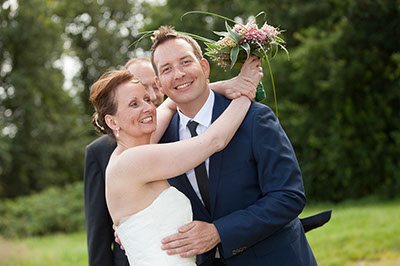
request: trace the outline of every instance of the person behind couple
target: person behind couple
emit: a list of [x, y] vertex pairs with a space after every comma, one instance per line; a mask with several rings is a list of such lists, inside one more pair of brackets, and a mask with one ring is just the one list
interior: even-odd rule
[[[176, 105], [167, 100], [156, 110], [142, 84], [127, 71], [112, 71], [105, 74], [92, 86], [90, 100], [95, 108], [96, 112], [94, 116], [93, 123], [99, 131], [116, 139], [117, 145], [110, 159], [106, 172], [106, 200], [113, 222], [117, 227], [117, 231], [127, 253], [129, 262], [136, 265], [195, 265], [194, 258], [183, 258], [179, 256], [168, 256], [166, 252], [161, 250], [161, 238], [177, 231], [177, 228], [191, 221], [192, 214], [190, 202], [182, 193], [168, 185], [167, 178], [184, 173], [199, 164], [212, 154], [224, 148], [231, 138], [243, 119], [250, 105], [250, 100], [245, 96], [235, 99], [223, 115], [202, 135], [186, 141], [164, 144], [149, 144], [158, 142], [169, 123], [176, 110]], [[203, 72], [201, 80], [206, 81], [207, 69], [198, 69]]]
[[123, 67], [133, 74], [137, 78], [141, 81], [142, 84], [145, 88], [149, 96], [151, 101], [152, 101], [156, 108], [161, 105], [164, 99], [164, 94], [160, 91], [155, 82], [155, 73], [152, 67], [151, 62], [148, 58], [133, 58], [128, 61]]
[[[127, 258], [124, 251], [120, 249], [118, 244], [114, 240], [114, 232], [112, 228], [112, 221], [107, 208], [105, 200], [105, 170], [110, 157], [116, 146], [116, 142], [107, 136], [101, 136], [86, 147], [85, 157], [84, 188], [85, 210], [88, 251], [88, 261], [90, 266], [124, 266], [129, 265]], [[155, 83], [155, 74], [150, 61], [148, 58], [133, 58], [126, 63], [123, 68], [128, 70], [138, 78], [139, 78], [145, 87], [150, 99], [154, 104], [156, 108], [162, 103], [164, 95], [158, 89]]]
[[[307, 240], [301, 223], [298, 216], [302, 211], [306, 202], [301, 172], [294, 151], [288, 138], [271, 109], [259, 103], [253, 103], [240, 127], [231, 141], [224, 150], [213, 155], [208, 160], [208, 183], [209, 202], [205, 204], [197, 184], [195, 174], [191, 171], [168, 180], [171, 185], [177, 188], [190, 199], [193, 211], [194, 221], [180, 228], [178, 233], [168, 236], [162, 240], [162, 249], [172, 255], [179, 254], [184, 257], [200, 254], [200, 262], [204, 265], [316, 265], [315, 259]], [[211, 92], [201, 70], [209, 71], [209, 64], [202, 56], [201, 49], [192, 38], [178, 33], [171, 27], [162, 26], [154, 34], [151, 52], [151, 60], [157, 76], [156, 80], [158, 88], [178, 105], [180, 111], [174, 117], [160, 142], [167, 143], [190, 138], [189, 130], [186, 126], [186, 122], [192, 120], [198, 122], [197, 133], [201, 134], [229, 105], [230, 101], [217, 93]]]

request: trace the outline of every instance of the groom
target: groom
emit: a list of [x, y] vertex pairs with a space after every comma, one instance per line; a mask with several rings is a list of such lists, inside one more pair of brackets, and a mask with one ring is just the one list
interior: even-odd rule
[[[232, 140], [224, 150], [213, 155], [205, 162], [206, 182], [202, 173], [196, 169], [169, 180], [170, 184], [182, 191], [191, 201], [195, 221], [180, 228], [178, 233], [165, 238], [162, 243], [162, 248], [170, 254], [179, 254], [186, 257], [201, 254], [200, 263], [211, 265], [316, 265], [315, 259], [308, 243], [301, 223], [298, 216], [302, 211], [306, 202], [301, 174], [297, 160], [290, 142], [271, 109], [261, 104], [253, 103], [245, 119]], [[171, 142], [188, 138], [195, 134], [201, 134], [223, 111], [229, 104], [229, 100], [218, 94], [211, 91], [208, 86], [209, 64], [202, 56], [201, 48], [192, 38], [178, 33], [171, 28], [162, 26], [154, 34], [151, 52], [151, 60], [157, 76], [156, 81], [159, 88], [178, 105], [179, 111], [174, 117], [161, 142]], [[187, 127], [187, 121], [195, 121], [198, 125], [194, 132]]]

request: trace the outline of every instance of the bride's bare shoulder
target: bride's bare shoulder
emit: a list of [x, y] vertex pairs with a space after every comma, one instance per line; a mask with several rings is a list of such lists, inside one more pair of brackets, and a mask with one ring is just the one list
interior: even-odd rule
[[143, 145], [141, 146], [133, 147], [125, 150], [118, 154], [112, 154], [106, 171], [110, 174], [116, 174], [120, 175], [126, 173], [132, 173], [132, 171], [140, 171], [145, 170], [146, 166], [149, 162], [148, 162], [151, 158], [151, 153], [155, 153], [154, 152], [155, 145]]

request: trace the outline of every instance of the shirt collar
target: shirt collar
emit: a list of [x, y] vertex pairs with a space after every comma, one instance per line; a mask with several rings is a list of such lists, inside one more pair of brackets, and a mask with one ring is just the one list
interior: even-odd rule
[[178, 107], [178, 112], [180, 119], [180, 123], [181, 127], [186, 127], [187, 123], [191, 120], [193, 120], [203, 126], [207, 128], [211, 125], [212, 113], [215, 97], [214, 93], [211, 89], [208, 97], [207, 100], [200, 110], [195, 116], [193, 119], [190, 118], [182, 113]]

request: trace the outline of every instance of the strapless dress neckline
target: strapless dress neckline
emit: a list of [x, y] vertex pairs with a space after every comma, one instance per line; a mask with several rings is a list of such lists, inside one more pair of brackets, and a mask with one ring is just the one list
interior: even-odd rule
[[153, 201], [150, 205], [134, 214], [127, 216], [121, 218], [119, 222], [119, 226], [120, 225], [126, 221], [130, 218], [137, 215], [139, 216], [146, 212], [147, 210], [152, 208], [153, 205], [157, 203], [157, 201], [158, 201], [162, 198], [164, 194], [168, 193], [168, 191], [172, 189], [173, 190], [178, 190], [174, 187], [171, 186], [161, 192]]
[[120, 223], [116, 228], [117, 233], [127, 254], [130, 265], [145, 266], [143, 265], [195, 266], [195, 257], [183, 258], [178, 255], [169, 255], [161, 249], [161, 240], [165, 237], [177, 233], [178, 228], [187, 223], [192, 222], [192, 211], [189, 199], [182, 193], [174, 187], [169, 187], [160, 193], [154, 201], [146, 208], [132, 215], [120, 219]]

